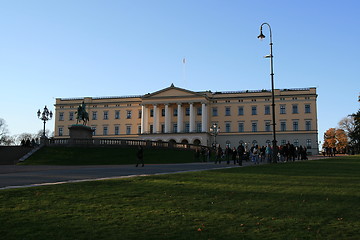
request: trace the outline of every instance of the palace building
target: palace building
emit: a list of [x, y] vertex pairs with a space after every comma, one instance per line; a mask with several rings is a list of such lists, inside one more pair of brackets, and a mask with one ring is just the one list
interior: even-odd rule
[[[69, 127], [77, 122], [76, 117], [77, 107], [84, 101], [89, 117], [88, 126], [93, 128], [93, 138], [109, 138], [146, 140], [198, 144], [208, 146], [214, 145], [214, 141], [223, 147], [227, 145], [235, 148], [242, 142], [245, 146], [258, 145], [265, 145], [272, 142], [271, 90], [257, 90], [216, 92], [208, 91], [196, 92], [172, 86], [153, 93], [137, 96], [109, 97], [56, 98], [55, 111], [55, 138], [69, 138]], [[281, 145], [289, 142], [297, 146], [306, 146], [310, 154], [318, 154], [317, 103], [317, 97], [316, 88], [302, 88], [300, 89], [275, 89], [275, 101], [277, 144]], [[214, 123], [220, 128], [219, 132], [215, 137], [210, 130]]]

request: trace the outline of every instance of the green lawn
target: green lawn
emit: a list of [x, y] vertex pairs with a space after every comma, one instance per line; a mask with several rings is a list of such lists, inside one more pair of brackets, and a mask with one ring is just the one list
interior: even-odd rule
[[[134, 164], [136, 161], [137, 148], [105, 147], [91, 147], [87, 148], [83, 147], [44, 147], [37, 152], [28, 159], [19, 165], [109, 165], [130, 164]], [[177, 149], [168, 149], [144, 148], [144, 160], [146, 164], [183, 163], [194, 162], [194, 151]]]
[[69, 184], [21, 189], [0, 190], [0, 235], [2, 239], [238, 239], [360, 239], [360, 155], [322, 160], [257, 166], [220, 170], [131, 178], [127, 179]]

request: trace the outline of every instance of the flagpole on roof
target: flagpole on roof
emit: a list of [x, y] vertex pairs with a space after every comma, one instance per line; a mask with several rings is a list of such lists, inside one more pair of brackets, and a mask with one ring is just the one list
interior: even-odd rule
[[187, 88], [186, 77], [186, 60], [185, 56], [182, 60], [183, 70], [183, 83], [185, 88]]

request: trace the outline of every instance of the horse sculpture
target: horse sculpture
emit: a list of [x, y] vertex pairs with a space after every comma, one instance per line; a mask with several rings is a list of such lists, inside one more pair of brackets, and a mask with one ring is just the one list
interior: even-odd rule
[[83, 100], [82, 105], [79, 105], [76, 113], [77, 115], [76, 120], [77, 118], [77, 124], [81, 121], [83, 121], [83, 125], [86, 125], [89, 120], [89, 116], [86, 110], [86, 105]]

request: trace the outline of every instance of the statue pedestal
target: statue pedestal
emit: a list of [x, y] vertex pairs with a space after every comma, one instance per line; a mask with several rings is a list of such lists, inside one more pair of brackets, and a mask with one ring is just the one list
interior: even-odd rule
[[84, 125], [76, 124], [73, 125], [69, 127], [69, 131], [70, 139], [92, 139], [93, 134], [93, 130], [89, 127]]

